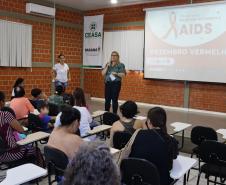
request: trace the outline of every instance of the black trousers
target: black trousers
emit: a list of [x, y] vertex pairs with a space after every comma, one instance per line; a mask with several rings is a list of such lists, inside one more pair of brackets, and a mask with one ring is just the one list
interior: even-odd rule
[[118, 99], [121, 88], [121, 81], [115, 81], [111, 82], [106, 82], [105, 85], [105, 111], [110, 111], [111, 102], [112, 100], [112, 105], [113, 113], [117, 114], [118, 106]]

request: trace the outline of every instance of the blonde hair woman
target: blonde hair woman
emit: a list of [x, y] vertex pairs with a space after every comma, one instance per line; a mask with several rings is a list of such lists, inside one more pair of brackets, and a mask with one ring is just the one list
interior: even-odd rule
[[110, 110], [111, 102], [112, 100], [112, 105], [113, 113], [117, 114], [118, 106], [118, 99], [121, 88], [121, 81], [123, 77], [124, 77], [126, 73], [125, 66], [124, 64], [120, 62], [120, 57], [118, 52], [117, 51], [113, 51], [111, 54], [111, 59], [109, 63], [107, 63], [102, 71], [102, 75], [104, 76], [105, 80], [105, 110], [108, 111]]

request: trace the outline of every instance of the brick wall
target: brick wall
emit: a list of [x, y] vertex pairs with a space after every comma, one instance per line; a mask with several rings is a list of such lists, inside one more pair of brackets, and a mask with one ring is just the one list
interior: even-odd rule
[[71, 28], [69, 28], [61, 26], [57, 26], [56, 29], [56, 54], [55, 58], [61, 52], [63, 52], [65, 54], [66, 58], [69, 63], [79, 64], [81, 63], [82, 53], [82, 31]]
[[[42, 88], [49, 96], [51, 92], [51, 68], [46, 67], [32, 68], [14, 68], [0, 67], [0, 90], [4, 91], [9, 99], [11, 95], [12, 87], [15, 80], [19, 77], [25, 78], [25, 88], [27, 96], [30, 96], [30, 92], [32, 88], [37, 87]], [[23, 19], [23, 17], [14, 18], [5, 16], [0, 16], [0, 20], [1, 19], [17, 22], [21, 22], [27, 24], [31, 24], [33, 28], [32, 29], [32, 62], [40, 62], [49, 63], [49, 66], [51, 66], [51, 53], [52, 31], [52, 26], [51, 22], [47, 23], [37, 20], [32, 21]], [[62, 52], [66, 55], [67, 63], [81, 63], [81, 55], [82, 45], [81, 32], [78, 28], [68, 27], [57, 25], [56, 28], [56, 51], [56, 56]], [[66, 23], [73, 24], [82, 24], [83, 19], [81, 18], [83, 17], [81, 13], [63, 9], [57, 9], [56, 20]], [[0, 0], [0, 10], [17, 13], [25, 14], [25, 10], [26, 0]], [[73, 88], [80, 85], [80, 69], [75, 68], [71, 68], [72, 81], [71, 81], [69, 86], [68, 91], [72, 91]]]
[[12, 87], [15, 81], [18, 77], [21, 77], [25, 79], [25, 88], [27, 96], [29, 96], [31, 89], [36, 87], [40, 88], [45, 92], [48, 94], [50, 94], [50, 80], [49, 81], [45, 79], [52, 79], [51, 78], [49, 71], [49, 69], [45, 68], [33, 68], [32, 70], [29, 68], [5, 68], [1, 67], [0, 70], [0, 90], [6, 93], [7, 97], [9, 98], [11, 97]]
[[[176, 81], [156, 80], [149, 80], [143, 78], [143, 73], [129, 72], [123, 81], [122, 90], [121, 89], [120, 99], [131, 99], [136, 101], [157, 104], [174, 106], [183, 107], [184, 86], [183, 82]], [[226, 86], [222, 84], [205, 83], [192, 82], [190, 85], [190, 99], [189, 103], [191, 108], [208, 110], [215, 111], [226, 112]], [[172, 0], [172, 1], [157, 3], [137, 5], [114, 8], [103, 9], [91, 11], [88, 11], [84, 14], [91, 15], [104, 14], [104, 24], [121, 23], [140, 21], [144, 21], [145, 14], [143, 10], [145, 8], [158, 7], [163, 6], [185, 4], [191, 2], [188, 0]], [[85, 69], [85, 90], [93, 96], [98, 97], [104, 97], [104, 85], [103, 78], [100, 70]], [[129, 26], [125, 27], [112, 27], [111, 30], [122, 30], [145, 29], [141, 26]], [[196, 0], [192, 3], [207, 2], [203, 0], [201, 1]]]
[[[61, 52], [65, 54], [66, 59], [66, 62], [72, 64], [81, 64], [82, 62], [82, 35], [82, 30], [80, 30], [63, 26], [56, 26], [56, 38], [55, 42], [56, 46], [55, 51], [55, 59]], [[71, 77], [71, 81], [69, 82], [69, 86], [67, 89], [68, 92], [73, 92], [74, 88], [80, 86], [80, 69], [76, 68], [71, 68], [70, 71]], [[81, 16], [78, 20], [79, 24], [82, 19], [82, 17]], [[66, 15], [66, 19], [68, 19], [67, 17]]]
[[[184, 87], [183, 82], [176, 81], [156, 80], [149, 80], [143, 79], [143, 73], [129, 72], [123, 82], [122, 90], [120, 95], [120, 99], [131, 99], [137, 101], [158, 104], [182, 107], [183, 105]], [[50, 72], [50, 68], [32, 68], [32, 70], [28, 68], [10, 68], [0, 67], [0, 89], [6, 92], [8, 97], [10, 97], [13, 83], [17, 77], [25, 77], [26, 89], [28, 95], [33, 87], [40, 87], [48, 94], [50, 94], [51, 79]], [[191, 82], [190, 85], [190, 107], [193, 108], [201, 109], [224, 112], [226, 111], [226, 86], [221, 84]], [[144, 8], [184, 4], [189, 3], [189, 0], [172, 0], [167, 2], [155, 3], [97, 10], [85, 12], [85, 15], [105, 14], [105, 24], [118, 23], [124, 23], [138, 21], [144, 21]], [[45, 23], [37, 21], [30, 21], [12, 17], [0, 16], [1, 19], [25, 23], [33, 26], [33, 46], [32, 58], [33, 62], [40, 62], [51, 63], [51, 51], [52, 25], [49, 23]], [[82, 31], [76, 28], [60, 25], [56, 25], [56, 49], [55, 56], [62, 52], [66, 55], [67, 63], [77, 64], [81, 64], [82, 54]], [[84, 85], [86, 92], [96, 97], [104, 97], [104, 85], [103, 78], [101, 75], [100, 70], [94, 70], [86, 69], [84, 73]], [[57, 21], [63, 21], [72, 24], [78, 24], [82, 25], [83, 21], [83, 16], [80, 12], [75, 12], [63, 9], [57, 9], [57, 13], [56, 17]], [[25, 6], [26, 0], [0, 0], [0, 10], [25, 14]], [[80, 85], [80, 69], [76, 68], [71, 68], [72, 80], [68, 89], [71, 92], [73, 88]], [[110, 30], [124, 30], [143, 29], [143, 26], [129, 26], [125, 27], [114, 27]], [[194, 3], [199, 2], [206, 2], [203, 0], [193, 0]]]

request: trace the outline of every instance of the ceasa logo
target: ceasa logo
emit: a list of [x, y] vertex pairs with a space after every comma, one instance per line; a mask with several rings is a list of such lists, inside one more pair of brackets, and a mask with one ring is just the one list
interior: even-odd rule
[[92, 22], [89, 26], [89, 28], [90, 32], [86, 32], [85, 34], [85, 38], [98, 38], [102, 36], [101, 32], [98, 32], [96, 31], [97, 27], [97, 23], [96, 22]]
[[165, 11], [167, 10], [156, 10], [149, 13], [147, 18], [148, 26], [151, 30], [154, 35], [163, 41], [167, 43], [175, 46], [186, 47], [197, 46], [214, 40], [224, 33], [225, 33], [226, 29], [225, 23], [226, 17], [226, 4], [222, 5], [214, 5], [218, 7], [213, 7], [213, 5], [202, 6], [182, 8], [177, 8], [173, 10]]

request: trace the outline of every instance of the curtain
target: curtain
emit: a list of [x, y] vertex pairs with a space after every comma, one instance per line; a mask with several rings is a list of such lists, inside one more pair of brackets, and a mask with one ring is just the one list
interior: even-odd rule
[[19, 67], [31, 67], [32, 65], [32, 27], [33, 26], [24, 24], [0, 20], [0, 66]]
[[104, 67], [106, 63], [110, 61], [111, 53], [113, 51], [118, 51], [120, 55], [120, 61], [125, 64], [126, 70], [143, 70], [143, 58], [144, 38], [144, 31], [142, 30], [136, 30], [134, 31], [120, 31], [104, 32], [104, 37], [103, 58], [103, 65]]

